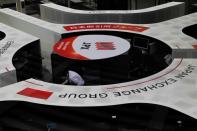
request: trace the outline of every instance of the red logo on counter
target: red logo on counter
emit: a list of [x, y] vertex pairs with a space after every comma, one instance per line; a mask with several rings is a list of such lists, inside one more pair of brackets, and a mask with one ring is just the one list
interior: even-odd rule
[[64, 29], [68, 30], [66, 31], [82, 30], [86, 30], [97, 29], [101, 30], [103, 29], [107, 29], [122, 30], [133, 31], [138, 32], [142, 32], [148, 29], [149, 29], [149, 27], [139, 26], [134, 25], [118, 24], [85, 24], [83, 25], [76, 25], [68, 26], [64, 26]]
[[48, 91], [46, 91], [35, 89], [29, 88], [25, 88], [25, 89], [17, 93], [17, 94], [25, 96], [32, 97], [40, 99], [45, 99], [45, 100], [49, 98], [53, 93]]
[[69, 37], [71, 38], [67, 38], [60, 41], [54, 45], [53, 50], [55, 52], [59, 55], [66, 58], [77, 59], [83, 60], [87, 60], [89, 59], [81, 55], [77, 52], [75, 50], [73, 47], [74, 42], [77, 37]]
[[96, 49], [99, 50], [115, 50], [116, 49], [114, 44], [112, 43], [114, 42], [96, 42]]
[[194, 49], [197, 49], [197, 45], [192, 45]]

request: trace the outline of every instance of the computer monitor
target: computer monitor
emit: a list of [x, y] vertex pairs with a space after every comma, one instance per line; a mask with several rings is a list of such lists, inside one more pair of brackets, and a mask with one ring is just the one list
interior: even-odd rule
[[133, 43], [133, 47], [140, 48], [140, 49], [144, 49], [148, 50], [148, 48], [149, 40], [145, 38], [139, 37], [134, 37]]

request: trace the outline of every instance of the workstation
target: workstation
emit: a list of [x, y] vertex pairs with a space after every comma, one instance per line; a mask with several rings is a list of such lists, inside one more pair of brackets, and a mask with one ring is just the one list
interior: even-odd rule
[[[33, 67], [35, 72], [35, 70], [39, 70], [39, 68], [41, 68], [42, 63], [41, 59], [36, 61], [35, 58], [41, 58], [40, 51], [39, 39], [33, 36], [27, 34], [8, 26], [4, 24], [0, 23], [0, 33], [1, 37], [0, 42], [1, 43], [0, 54], [1, 63], [0, 70], [0, 87], [2, 87], [25, 79], [33, 76], [39, 76], [39, 73], [35, 74], [32, 72], [28, 76], [28, 70], [27, 67], [29, 68], [29, 65], [32, 65], [33, 61], [37, 63], [34, 64], [38, 66], [35, 67], [31, 66]], [[27, 73], [27, 76], [23, 75]]]
[[[197, 26], [197, 14], [195, 13], [186, 15], [182, 14], [169, 19], [167, 13], [165, 20], [161, 22], [143, 24], [116, 22], [98, 22], [94, 21], [83, 23], [59, 24], [37, 18], [9, 9], [0, 9], [0, 21], [2, 25], [0, 29], [0, 42], [5, 44], [5, 40], [20, 39], [20, 42], [16, 42], [14, 51], [8, 50], [0, 57], [1, 62], [5, 60], [6, 55], [6, 62], [0, 65], [3, 70], [7, 73], [14, 71], [15, 81], [6, 80], [7, 84], [1, 85], [0, 91], [1, 97], [0, 96], [1, 105], [13, 104], [0, 112], [0, 129], [33, 130], [59, 130], [97, 130], [112, 131], [137, 130], [141, 131], [148, 130], [189, 130], [194, 131], [197, 129], [196, 124], [197, 113], [196, 98], [197, 64], [196, 60], [197, 56], [197, 38], [196, 34]], [[27, 60], [32, 62], [24, 66], [26, 62], [16, 61], [20, 58], [24, 58], [24, 56], [30, 56]], [[33, 70], [18, 70], [20, 65], [29, 69], [35, 64], [38, 66]], [[10, 71], [6, 70], [7, 64], [11, 65]], [[8, 33], [11, 29], [17, 32], [17, 33]], [[16, 35], [19, 31], [20, 35]]]

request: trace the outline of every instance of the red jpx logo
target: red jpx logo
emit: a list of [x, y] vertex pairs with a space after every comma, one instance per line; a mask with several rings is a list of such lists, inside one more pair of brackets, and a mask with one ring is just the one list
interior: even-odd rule
[[116, 49], [114, 44], [112, 43], [114, 42], [96, 42], [96, 49], [99, 50], [115, 50]]
[[48, 91], [46, 91], [35, 89], [29, 88], [25, 88], [25, 89], [17, 93], [17, 94], [25, 96], [30, 97], [41, 99], [45, 99], [45, 100], [49, 98], [53, 93]]
[[192, 45], [194, 49], [197, 49], [197, 45]]

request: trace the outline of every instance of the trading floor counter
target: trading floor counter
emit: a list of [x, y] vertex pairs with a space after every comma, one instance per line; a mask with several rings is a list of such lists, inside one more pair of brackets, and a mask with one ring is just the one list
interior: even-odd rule
[[169, 67], [160, 72], [146, 78], [130, 82], [118, 84], [98, 86], [76, 86], [62, 85], [52, 84], [33, 79], [29, 79], [18, 83], [1, 88], [1, 92], [2, 96], [0, 99], [1, 101], [10, 100], [17, 100], [43, 104], [49, 105], [64, 106], [89, 107], [87, 106], [105, 106], [121, 104], [132, 103], [149, 103], [161, 105], [169, 107], [179, 111], [192, 117], [197, 118], [196, 105], [196, 85], [197, 64], [196, 60], [192, 59], [186, 59], [175, 59]]
[[[55, 24], [40, 20], [9, 9], [0, 9], [0, 21], [11, 26], [36, 36], [34, 37], [18, 31], [2, 24], [0, 27], [1, 35], [0, 43], [6, 43], [6, 40], [16, 41], [16, 43], [11, 42], [10, 47], [17, 47], [12, 50], [7, 50], [4, 54], [0, 56], [1, 63], [4, 59], [8, 63], [0, 64], [0, 68], [5, 72], [9, 70], [14, 70], [12, 63], [19, 69], [20, 67], [17, 63], [17, 59], [25, 57], [25, 51], [30, 52], [30, 57], [24, 61], [29, 60], [28, 67], [34, 65], [31, 59], [35, 60], [34, 55], [39, 62], [37, 70], [19, 70], [16, 83], [0, 87], [0, 101], [21, 101], [57, 107], [89, 107], [108, 106], [135, 103], [147, 103], [165, 106], [197, 119], [196, 105], [197, 79], [197, 41], [195, 33], [197, 26], [197, 13], [191, 14], [159, 23], [151, 24], [143, 24], [105, 23], [61, 24]], [[41, 38], [40, 49], [46, 53], [41, 58], [38, 46], [39, 42], [37, 37]], [[50, 75], [42, 73], [46, 66], [51, 66]], [[51, 81], [44, 81], [42, 77], [52, 77]], [[41, 65], [43, 61], [50, 61], [50, 63]], [[26, 45], [33, 45], [26, 48], [20, 48]], [[14, 31], [9, 33], [12, 29]], [[13, 56], [16, 51], [18, 52]]]
[[[40, 55], [40, 46], [39, 39], [35, 37], [15, 29], [4, 24], [0, 23], [0, 48], [0, 87], [13, 83], [17, 82], [17, 76], [18, 74], [23, 72], [23, 69], [22, 69], [24, 65], [29, 63], [29, 61], [25, 61], [26, 58], [24, 57], [29, 57], [29, 58], [33, 57], [28, 55], [33, 55], [38, 57], [42, 57]], [[37, 62], [38, 65], [42, 63], [38, 61]], [[17, 52], [20, 50], [20, 53]], [[33, 74], [32, 72], [31, 77]], [[15, 71], [17, 70], [18, 72]]]
[[127, 10], [123, 11], [119, 10], [114, 11], [112, 10], [104, 11], [98, 10], [94, 11], [90, 11], [78, 10], [66, 7], [51, 3], [44, 4], [40, 5], [41, 14], [41, 18], [44, 20], [54, 23], [67, 24], [82, 23], [103, 22], [110, 22], [129, 23], [142, 24], [155, 23], [160, 22], [178, 17], [183, 16], [185, 11], [185, 4], [182, 2], [169, 2], [171, 3], [164, 4], [157, 6], [144, 9], [136, 10]]

